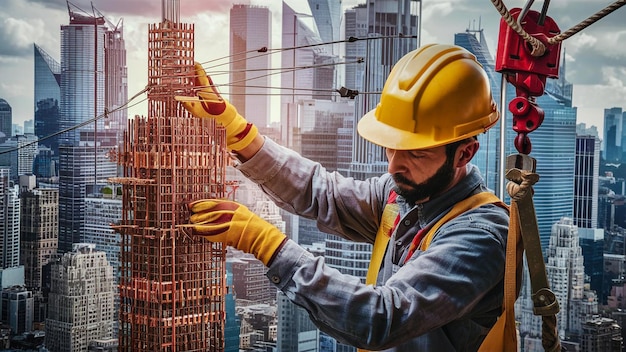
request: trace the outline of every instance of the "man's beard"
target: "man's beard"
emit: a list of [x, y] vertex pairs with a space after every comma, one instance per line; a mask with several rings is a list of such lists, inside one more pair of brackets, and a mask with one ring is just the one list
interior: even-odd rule
[[420, 184], [415, 183], [412, 181], [399, 174], [393, 174], [392, 176], [396, 184], [394, 191], [395, 190], [397, 194], [405, 198], [409, 204], [415, 204], [418, 202], [434, 196], [445, 190], [453, 180], [454, 176], [453, 158], [446, 158], [446, 162], [437, 170], [435, 174]]

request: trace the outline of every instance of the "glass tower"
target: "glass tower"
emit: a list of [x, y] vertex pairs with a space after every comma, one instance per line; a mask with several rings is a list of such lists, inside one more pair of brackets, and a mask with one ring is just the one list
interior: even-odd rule
[[268, 127], [270, 119], [270, 97], [267, 93], [270, 86], [270, 77], [267, 73], [270, 69], [270, 55], [257, 52], [263, 47], [270, 48], [271, 32], [271, 13], [267, 7], [236, 4], [230, 9], [230, 53], [231, 57], [230, 64], [230, 102], [236, 107], [239, 112], [258, 127]]
[[5, 138], [9, 138], [12, 134], [12, 109], [9, 103], [5, 99], [0, 98], [0, 130], [4, 135]]
[[[73, 243], [82, 242], [86, 189], [108, 178], [117, 176], [117, 164], [108, 157], [109, 152], [117, 146], [126, 123], [126, 109], [119, 109], [127, 100], [126, 61], [122, 26], [109, 23], [104, 16], [94, 9], [95, 15], [85, 15], [68, 8], [70, 24], [61, 26], [61, 84], [60, 117], [59, 130], [68, 130], [59, 136], [59, 253], [71, 252]], [[107, 119], [103, 115], [106, 109]]]
[[51, 135], [59, 131], [60, 115], [60, 91], [61, 69], [60, 63], [54, 59], [38, 45], [34, 43], [34, 111], [35, 121], [34, 123], [35, 133], [39, 139], [39, 144], [44, 145], [51, 149], [58, 160], [58, 136]]

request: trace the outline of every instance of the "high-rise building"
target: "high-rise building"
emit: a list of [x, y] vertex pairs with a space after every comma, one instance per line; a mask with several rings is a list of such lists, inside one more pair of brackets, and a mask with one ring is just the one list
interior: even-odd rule
[[42, 268], [53, 258], [57, 251], [58, 243], [58, 189], [33, 188], [22, 189], [20, 193], [21, 203], [21, 212], [20, 217], [21, 221], [21, 241], [20, 250], [21, 264], [24, 265], [25, 279], [24, 283], [26, 287], [32, 290], [41, 290], [42, 286]]
[[[365, 63], [357, 63], [361, 58], [365, 58], [367, 45], [367, 41], [363, 40], [359, 40], [351, 43], [344, 44], [344, 56], [346, 62], [344, 80], [345, 87], [349, 89], [358, 90], [364, 87], [364, 67]], [[344, 29], [346, 38], [354, 37], [355, 38], [367, 38], [368, 31], [367, 26], [367, 4], [361, 4], [345, 11], [344, 16]], [[349, 165], [344, 167], [345, 170], [349, 169]]]
[[17, 182], [19, 176], [22, 175], [32, 174], [34, 160], [37, 154], [37, 136], [30, 134], [25, 135], [15, 135], [9, 138], [0, 144], [0, 165], [10, 167], [11, 171], [10, 175], [12, 181]]
[[19, 186], [15, 185], [11, 182], [9, 177], [10, 171], [8, 168], [0, 168], [0, 269], [12, 268], [20, 266], [20, 209]]
[[621, 107], [612, 107], [604, 110], [604, 128], [603, 151], [603, 156], [606, 163], [619, 163], [624, 160], [623, 156], [626, 146], [626, 112], [623, 112]]
[[[572, 191], [574, 182], [576, 143], [576, 108], [571, 106], [572, 98], [570, 84], [565, 81], [562, 72], [559, 80], [549, 79], [546, 85], [546, 93], [537, 99], [537, 104], [543, 109], [545, 114], [543, 123], [537, 130], [529, 134], [532, 144], [532, 153], [529, 155], [537, 160], [537, 172], [540, 176], [540, 180], [533, 187], [534, 191], [533, 198], [542, 248], [547, 248], [551, 232], [552, 225], [560, 221], [562, 217], [573, 217], [573, 211], [574, 195]], [[514, 148], [515, 132], [510, 128], [506, 133], [507, 155], [518, 153]], [[507, 91], [507, 102], [513, 98], [514, 91], [510, 85]], [[507, 113], [506, 119], [512, 122], [512, 117]]]
[[[597, 298], [594, 292], [585, 288], [584, 258], [579, 243], [578, 229], [574, 224], [571, 218], [564, 218], [553, 225], [549, 245], [546, 256], [546, 272], [551, 290], [555, 295], [561, 312], [557, 316], [558, 335], [562, 339], [573, 339], [578, 343], [582, 332], [582, 324], [598, 312]], [[541, 317], [533, 314], [530, 285], [525, 285], [515, 306], [516, 314], [516, 320], [520, 321], [520, 334], [524, 339], [530, 341], [541, 337]], [[526, 272], [525, 281], [530, 280]]]
[[82, 242], [94, 244], [96, 250], [106, 253], [108, 262], [112, 266], [114, 279], [118, 282], [120, 265], [119, 260], [121, 236], [111, 228], [111, 224], [117, 224], [121, 221], [122, 207], [121, 187], [113, 185], [98, 185], [97, 189], [90, 192], [85, 199], [85, 205], [84, 216], [85, 220], [84, 233], [82, 237]]
[[33, 330], [33, 318], [34, 300], [32, 292], [21, 286], [13, 286], [8, 288], [2, 289], [1, 296], [1, 308], [0, 313], [2, 323], [10, 326], [11, 334], [18, 335], [25, 332], [29, 332]]
[[[360, 15], [360, 6], [346, 24], [345, 30], [346, 36], [356, 33], [365, 34], [358, 37], [364, 39], [365, 45], [356, 50], [358, 54], [363, 54], [365, 64], [357, 66], [356, 72], [346, 72], [353, 76], [346, 78], [352, 82], [357, 83], [354, 77], [362, 76], [362, 86], [348, 87], [363, 92], [373, 93], [382, 91], [386, 78], [397, 61], [409, 52], [417, 48], [420, 36], [418, 22], [418, 15], [421, 10], [421, 1], [372, 0], [367, 2], [366, 15]], [[387, 163], [383, 148], [372, 144], [361, 137], [355, 131], [354, 136], [352, 162], [348, 170], [342, 170], [343, 174], [360, 179], [379, 175], [385, 172]], [[380, 94], [361, 94], [355, 97], [355, 125], [365, 113], [375, 108], [380, 99]], [[363, 33], [357, 28], [367, 28], [367, 33]], [[347, 51], [353, 43], [346, 43]], [[356, 22], [362, 19], [366, 22]]]
[[250, 5], [234, 4], [230, 11], [230, 101], [242, 115], [257, 126], [264, 128], [269, 126], [270, 118], [270, 96], [268, 92], [271, 86], [269, 73], [271, 56], [260, 49], [264, 47], [268, 49], [271, 45], [271, 13], [267, 7]]
[[5, 138], [12, 136], [12, 108], [8, 102], [0, 97], [0, 130], [4, 135]]
[[61, 66], [59, 62], [53, 58], [37, 44], [34, 45], [34, 132], [39, 139], [39, 144], [44, 145], [52, 150], [54, 155], [58, 157], [58, 142], [59, 136], [51, 136], [60, 131], [60, 104], [61, 96], [60, 92], [61, 72]]
[[123, 177], [108, 180], [122, 185], [122, 219], [114, 228], [121, 234], [120, 312], [119, 351], [222, 351], [224, 347], [225, 246], [190, 235], [182, 225], [187, 224], [189, 215], [186, 204], [192, 200], [206, 198], [224, 198], [226, 194], [225, 168], [228, 160], [224, 129], [217, 126], [214, 120], [193, 118], [175, 99], [175, 95], [195, 96], [194, 85], [194, 25], [179, 22], [180, 5], [177, 0], [164, 0], [161, 23], [148, 25], [148, 83], [152, 88], [148, 93], [148, 111], [146, 117], [138, 116], [129, 122], [124, 141], [117, 155], [118, 164], [124, 171]]
[[310, 319], [307, 312], [302, 308], [292, 303], [283, 292], [278, 292], [277, 299], [277, 351], [300, 351], [300, 337], [307, 332], [312, 332], [317, 330], [317, 328]]
[[227, 292], [225, 295], [225, 328], [224, 339], [225, 341], [224, 352], [239, 352], [239, 336], [241, 323], [239, 317], [236, 312], [235, 294], [233, 288], [233, 281], [232, 262], [227, 260], [226, 265], [226, 282]]
[[[317, 28], [321, 40], [326, 43], [338, 41], [340, 38], [341, 27], [340, 29], [341, 17], [341, 2], [332, 0], [308, 0], [309, 7]], [[330, 46], [331, 50], [328, 51], [335, 56], [340, 54], [335, 50], [336, 46]]]
[[307, 24], [305, 20], [310, 19], [311, 15], [297, 12], [283, 0], [282, 5], [282, 48], [290, 48], [281, 53], [281, 65], [283, 69], [281, 76], [281, 86], [284, 90], [281, 94], [281, 137], [283, 145], [300, 152], [296, 137], [299, 129], [297, 103], [300, 100], [312, 99], [313, 93], [311, 88], [314, 87], [314, 71], [312, 67], [315, 61], [315, 51], [322, 48], [311, 44], [321, 44], [321, 39]]
[[600, 304], [607, 305], [607, 296], [603, 288], [604, 282], [604, 229], [583, 228], [579, 228], [579, 241], [584, 260], [585, 274], [589, 277], [590, 289], [596, 292]]
[[[81, 242], [81, 233], [84, 226], [84, 204], [88, 185], [95, 185], [111, 177], [117, 176], [117, 166], [109, 157], [109, 152], [117, 146], [121, 128], [119, 124], [126, 123], [125, 112], [115, 110], [126, 102], [126, 75], [124, 42], [121, 27], [110, 24], [102, 14], [95, 10], [93, 14], [84, 14], [68, 5], [70, 24], [61, 26], [61, 110], [60, 129], [69, 129], [59, 137], [59, 252], [64, 253], [70, 251], [74, 243]], [[111, 112], [111, 120], [103, 117], [104, 111]], [[87, 124], [92, 118], [96, 121]]]
[[586, 136], [576, 135], [576, 152], [574, 182], [574, 194], [573, 219], [575, 224], [580, 228], [588, 228], [595, 229], [598, 225], [597, 217], [598, 213], [599, 172], [600, 158], [600, 140], [594, 136]]
[[313, 98], [325, 100], [336, 100], [337, 95], [336, 92], [339, 75], [343, 65], [337, 65], [340, 54], [340, 46], [336, 42], [340, 39], [341, 7], [341, 2], [330, 0], [308, 0], [309, 6], [315, 26], [317, 32], [323, 44], [319, 49], [314, 60], [315, 69], [314, 74]]
[[66, 253], [51, 266], [51, 290], [49, 295], [48, 316], [46, 320], [46, 337], [45, 344], [49, 351], [53, 352], [72, 351], [86, 351], [89, 344], [92, 340], [108, 339], [112, 338], [114, 320], [113, 318], [115, 287], [111, 267], [106, 259], [106, 254], [95, 250], [95, 246], [90, 244], [75, 244], [72, 252]]
[[60, 253], [71, 251], [74, 243], [79, 243], [83, 241], [85, 222], [85, 200], [88, 195], [88, 189], [106, 180], [107, 177], [115, 177], [117, 173], [117, 165], [110, 160], [106, 153], [111, 146], [99, 146], [94, 149], [93, 145], [75, 146], [63, 145], [59, 146], [60, 156], [59, 163], [60, 167], [59, 182], [59, 241], [58, 249]]
[[580, 351], [593, 352], [618, 352], [622, 351], [623, 347], [622, 329], [615, 320], [599, 316], [594, 319], [586, 322], [583, 327], [584, 332], [582, 338], [581, 347]]
[[268, 303], [273, 302], [276, 298], [276, 288], [270, 283], [265, 274], [267, 270], [263, 264], [255, 258], [245, 256], [243, 257], [230, 260], [232, 266], [233, 282], [233, 286], [237, 301], [246, 300], [251, 302], [251, 304], [262, 303]]

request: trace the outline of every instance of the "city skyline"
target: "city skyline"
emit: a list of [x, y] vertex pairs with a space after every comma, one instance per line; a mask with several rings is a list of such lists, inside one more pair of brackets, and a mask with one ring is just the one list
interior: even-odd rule
[[[574, 90], [573, 105], [578, 107], [578, 121], [597, 126], [602, 134], [603, 126], [603, 108], [625, 107], [626, 83], [626, 50], [618, 44], [626, 32], [626, 26], [620, 21], [620, 15], [625, 9], [619, 9], [564, 42], [563, 46], [568, 69], [566, 78], [575, 85]], [[59, 26], [68, 20], [66, 0], [45, 1], [33, 0], [22, 2], [7, 0], [2, 8], [6, 11], [0, 15], [0, 34], [3, 44], [0, 48], [0, 72], [4, 79], [0, 86], [0, 98], [6, 99], [12, 107], [14, 123], [20, 123], [33, 118], [33, 68], [32, 47], [35, 42], [55, 58], [59, 58]], [[500, 16], [493, 5], [486, 0], [480, 4], [466, 0], [423, 2], [422, 44], [433, 42], [452, 43], [454, 33], [480, 26], [485, 29], [485, 35], [491, 51], [496, 52], [498, 23]], [[160, 18], [160, 3], [127, 2], [120, 4], [115, 1], [93, 2], [114, 24], [123, 19], [126, 40], [129, 50], [128, 59], [129, 97], [145, 88], [147, 80], [147, 25]], [[223, 63], [217, 70], [226, 70], [227, 60], [212, 62], [218, 58], [228, 56], [229, 39], [228, 12], [233, 3], [240, 1], [181, 3], [181, 20], [195, 24], [197, 33], [196, 56], [202, 62]], [[548, 13], [564, 31], [608, 5], [608, 1], [573, 2], [566, 6], [565, 2], [553, 2]], [[279, 48], [281, 32], [279, 26], [281, 0], [268, 1], [247, 1], [251, 4], [269, 7], [274, 22], [272, 47]], [[307, 2], [302, 0], [285, 1], [298, 12], [308, 12]], [[129, 109], [129, 116], [146, 115], [146, 104], [142, 103]], [[280, 113], [277, 104], [273, 102], [271, 121], [279, 121]], [[91, 11], [91, 7], [86, 0], [77, 0], [72, 3], [87, 11]], [[216, 75], [215, 80], [217, 84], [228, 85], [228, 75]], [[364, 1], [344, 0], [342, 6], [344, 10]], [[524, 1], [508, 1], [504, 4], [509, 8], [524, 6]], [[280, 66], [278, 55], [273, 55], [271, 64], [275, 67]], [[210, 38], [211, 45], [202, 45], [203, 38]], [[272, 80], [272, 86], [280, 86], [279, 82]]]

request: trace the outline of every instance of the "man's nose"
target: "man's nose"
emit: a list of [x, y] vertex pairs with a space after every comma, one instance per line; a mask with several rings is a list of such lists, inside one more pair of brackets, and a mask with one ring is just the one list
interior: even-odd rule
[[406, 152], [404, 151], [391, 149], [387, 149], [388, 169], [389, 174], [403, 173], [406, 169], [406, 165], [405, 160]]

